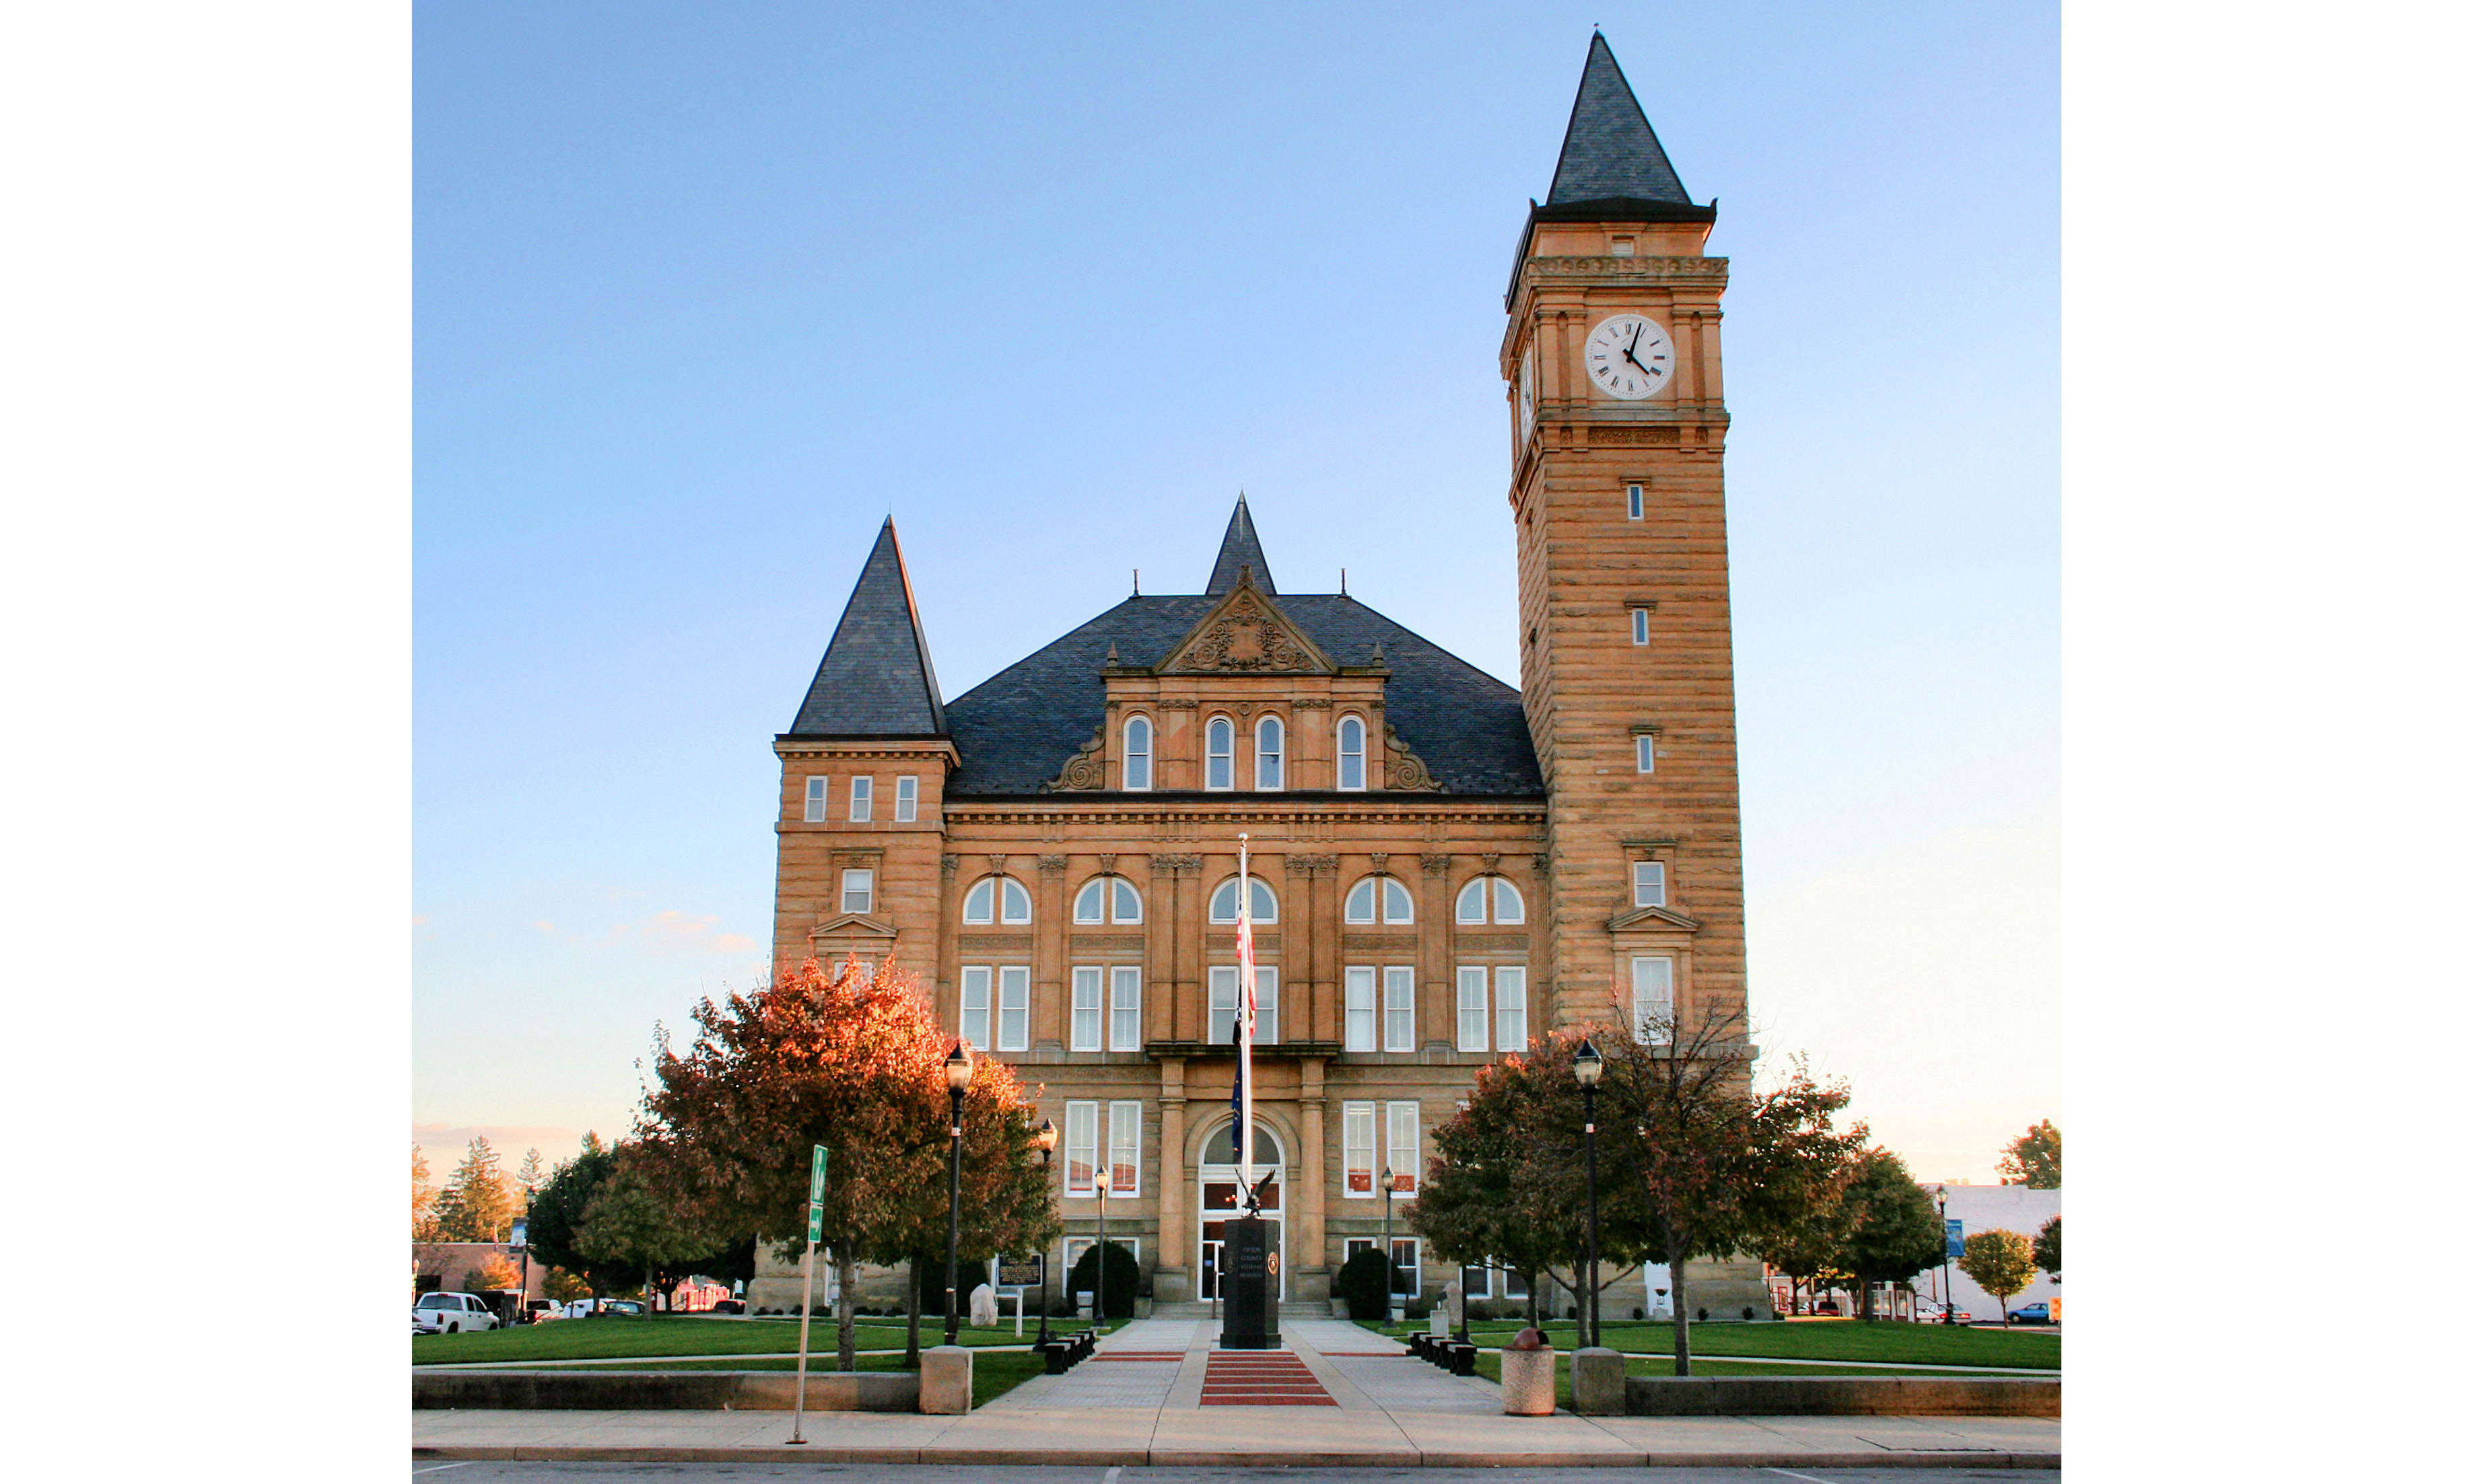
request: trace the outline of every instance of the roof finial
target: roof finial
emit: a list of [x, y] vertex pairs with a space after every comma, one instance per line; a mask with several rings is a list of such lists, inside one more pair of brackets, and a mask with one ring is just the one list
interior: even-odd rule
[[1340, 589], [1341, 595], [1346, 596], [1346, 570], [1345, 566], [1340, 569]]
[[1133, 569], [1133, 596], [1140, 597], [1139, 575], [1139, 567]]
[[1105, 658], [1104, 664], [1110, 667], [1117, 667], [1121, 663], [1117, 648], [1113, 640], [1109, 645]]

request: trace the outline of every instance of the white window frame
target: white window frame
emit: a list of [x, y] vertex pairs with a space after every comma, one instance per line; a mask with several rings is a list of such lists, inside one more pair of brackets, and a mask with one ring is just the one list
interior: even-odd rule
[[1528, 1046], [1527, 986], [1525, 966], [1506, 965], [1496, 967], [1494, 973], [1494, 1025], [1495, 1050], [1502, 1052], [1523, 1052]]
[[1142, 970], [1139, 966], [1118, 965], [1109, 969], [1109, 1048], [1116, 1051], [1137, 1051], [1141, 1049]]
[[[1229, 791], [1234, 789], [1234, 720], [1221, 713], [1208, 719], [1204, 727], [1204, 787], [1206, 791]], [[1225, 781], [1214, 781], [1216, 772]]]
[[1626, 484], [1627, 518], [1633, 520], [1643, 520], [1645, 513], [1645, 482], [1630, 482]]
[[1341, 1118], [1343, 1138], [1343, 1195], [1345, 1199], [1377, 1199], [1380, 1193], [1375, 1189], [1376, 1161], [1376, 1106], [1372, 1101], [1343, 1102]]
[[[1392, 1238], [1393, 1250], [1391, 1255], [1394, 1270], [1405, 1274], [1408, 1285], [1405, 1289], [1395, 1289], [1395, 1300], [1408, 1301], [1419, 1299], [1422, 1290], [1422, 1241], [1419, 1237], [1395, 1235]], [[1400, 1254], [1404, 1248], [1408, 1251], [1410, 1261], [1400, 1262]]]
[[847, 819], [852, 823], [872, 823], [873, 776], [853, 776], [849, 781]]
[[[1096, 1194], [1095, 1176], [1101, 1152], [1099, 1124], [1100, 1103], [1096, 1100], [1068, 1100], [1065, 1105], [1063, 1193], [1069, 1197], [1090, 1197]], [[1078, 1161], [1081, 1178], [1077, 1182]]]
[[1029, 1050], [1030, 998], [1030, 968], [1026, 966], [1000, 966], [997, 972], [996, 1050], [1003, 1052], [1023, 1052]]
[[[1507, 877], [1498, 874], [1491, 877], [1492, 885], [1489, 892], [1492, 920], [1497, 925], [1525, 925], [1525, 900], [1516, 884]], [[1511, 911], [1505, 912], [1508, 898]]]
[[[1143, 921], [1143, 905], [1140, 892], [1128, 877], [1110, 876], [1111, 885], [1108, 892], [1108, 916], [1111, 923], [1119, 925], [1139, 925]], [[1128, 902], [1131, 907], [1130, 913], [1127, 909]]]
[[1371, 966], [1359, 966], [1344, 969], [1344, 1019], [1345, 1050], [1353, 1053], [1374, 1053], [1378, 1048], [1377, 969]]
[[[1455, 922], [1462, 925], [1482, 925], [1487, 922], [1489, 905], [1487, 882], [1489, 877], [1482, 875], [1470, 879], [1458, 893], [1455, 899]], [[1475, 898], [1475, 912], [1471, 911], [1472, 894]]]
[[1140, 1197], [1142, 1190], [1142, 1137], [1143, 1105], [1139, 1100], [1113, 1100], [1108, 1104], [1107, 1120], [1109, 1167], [1111, 1174], [1110, 1199]]
[[[851, 868], [840, 871], [838, 900], [840, 913], [865, 915], [873, 913], [873, 870], [869, 868]], [[859, 900], [854, 906], [854, 894]]]
[[1632, 630], [1632, 641], [1636, 646], [1646, 645], [1649, 641], [1649, 610], [1641, 607], [1635, 607], [1630, 610]]
[[1099, 1052], [1103, 1047], [1104, 1012], [1104, 972], [1100, 965], [1077, 965], [1071, 970], [1071, 993], [1068, 1050], [1078, 1052]]
[[1382, 920], [1385, 925], [1412, 925], [1415, 921], [1414, 896], [1399, 878], [1386, 874], [1381, 879], [1383, 883], [1379, 893], [1382, 900]]
[[1106, 876], [1094, 876], [1077, 891], [1070, 918], [1076, 925], [1097, 925], [1104, 923], [1106, 911]]
[[1635, 735], [1636, 772], [1641, 775], [1655, 774], [1656, 742], [1658, 737], [1652, 732], [1639, 732]]
[[1019, 881], [1009, 875], [997, 877], [998, 914], [1001, 925], [1026, 925], [1032, 922], [1032, 899], [1027, 888]]
[[[1261, 896], [1254, 905], [1258, 908], [1251, 920], [1255, 926], [1275, 925], [1278, 922], [1278, 895], [1259, 876], [1247, 878]], [[1214, 887], [1207, 914], [1209, 922], [1215, 925], [1234, 925], [1238, 921], [1236, 910], [1237, 898], [1232, 893], [1228, 898], [1227, 915], [1222, 916], [1221, 901], [1222, 893], [1229, 891], [1238, 878], [1232, 875]]]
[[807, 776], [805, 783], [803, 823], [825, 823], [829, 820], [830, 779], [828, 776]]
[[1121, 769], [1122, 787], [1128, 791], [1150, 791], [1152, 787], [1152, 749], [1155, 730], [1148, 716], [1138, 714], [1126, 719], [1123, 731], [1123, 761]]
[[990, 1046], [990, 1032], [993, 1017], [993, 969], [987, 966], [963, 966], [959, 970], [959, 1038], [976, 1048], [984, 1050]]
[[[1343, 715], [1338, 725], [1337, 737], [1337, 788], [1343, 791], [1363, 791], [1368, 787], [1366, 736], [1368, 730], [1364, 719], [1352, 713]], [[1351, 745], [1352, 728], [1356, 741]]]
[[1479, 1263], [1463, 1265], [1460, 1275], [1464, 1300], [1483, 1300], [1492, 1298], [1492, 1278], [1494, 1270], [1490, 1262], [1482, 1259]]
[[1421, 1168], [1419, 1161], [1420, 1105], [1415, 1101], [1394, 1101], [1387, 1104], [1384, 1121], [1385, 1163], [1395, 1177], [1395, 1198], [1413, 1197], [1418, 1193]]
[[1255, 753], [1253, 784], [1255, 791], [1281, 791], [1284, 785], [1285, 727], [1276, 715], [1265, 715], [1257, 719], [1254, 729]]
[[1456, 1049], [1462, 1052], [1486, 1053], [1489, 1049], [1488, 1000], [1488, 970], [1484, 966], [1461, 965], [1456, 972]]
[[911, 823], [917, 820], [919, 776], [896, 776], [895, 821], [899, 823]]
[[[1239, 1006], [1238, 993], [1240, 967], [1234, 964], [1209, 966], [1208, 972], [1206, 1043], [1231, 1045], [1235, 1043], [1235, 1019]], [[1256, 1012], [1254, 1044], [1273, 1044], [1278, 1042], [1278, 971], [1275, 966], [1256, 965]], [[1224, 1040], [1218, 1033], [1225, 1017], [1226, 1034]]]
[[1386, 966], [1383, 972], [1383, 1047], [1388, 1052], [1413, 1052], [1417, 1050], [1415, 969], [1410, 966]]
[[[1632, 957], [1632, 1005], [1635, 1038], [1653, 1045], [1670, 1044], [1677, 1005], [1677, 961], [1672, 954], [1639, 954]], [[1661, 1025], [1650, 1024], [1653, 1016], [1665, 1022]]]
[[1376, 884], [1379, 876], [1368, 875], [1351, 886], [1344, 900], [1344, 922], [1347, 924], [1373, 924], [1378, 922], [1380, 891]]
[[1632, 863], [1633, 904], [1636, 908], [1666, 905], [1667, 898], [1666, 867], [1664, 861], [1639, 860]]

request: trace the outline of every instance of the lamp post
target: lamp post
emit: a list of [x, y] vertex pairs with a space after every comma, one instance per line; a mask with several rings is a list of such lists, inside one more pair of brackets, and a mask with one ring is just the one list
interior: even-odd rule
[[1588, 1288], [1585, 1310], [1589, 1345], [1602, 1345], [1599, 1329], [1598, 1249], [1599, 1228], [1594, 1099], [1603, 1069], [1603, 1056], [1587, 1038], [1574, 1054], [1574, 1072], [1584, 1096], [1588, 1180], [1588, 1224], [1586, 1266]]
[[1394, 1301], [1395, 1289], [1392, 1239], [1392, 1203], [1395, 1186], [1395, 1176], [1387, 1165], [1382, 1169], [1380, 1177], [1383, 1202], [1383, 1271], [1385, 1291], [1384, 1323], [1388, 1325], [1395, 1322]]
[[1937, 1210], [1943, 1223], [1942, 1298], [1943, 1307], [1942, 1323], [1946, 1326], [1954, 1326], [1954, 1298], [1951, 1286], [1946, 1186], [1936, 1186]]
[[[1058, 1138], [1058, 1132], [1051, 1119], [1044, 1118], [1033, 1136], [1033, 1142], [1041, 1154], [1044, 1184]], [[1047, 1309], [1050, 1305], [1047, 1273], [1043, 1255], [1042, 1271], [1042, 1313], [1038, 1343], [1045, 1346], [1049, 1341]]]
[[945, 1062], [951, 1110], [949, 1162], [949, 1224], [945, 1300], [945, 1344], [954, 1346], [959, 1342], [960, 1315], [958, 1301], [958, 1216], [963, 1098], [972, 1074], [972, 1062], [965, 1042], [958, 1041]]
[[1105, 1230], [1107, 1202], [1110, 1191], [1112, 1170], [1104, 1163], [1094, 1174], [1094, 1188], [1098, 1203], [1098, 1238], [1096, 1246], [1094, 1302], [1094, 1327], [1103, 1326], [1105, 1320], [1106, 1241]]

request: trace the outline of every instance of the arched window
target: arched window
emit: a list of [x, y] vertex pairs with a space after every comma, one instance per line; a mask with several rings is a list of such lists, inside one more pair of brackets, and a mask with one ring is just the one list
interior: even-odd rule
[[[1200, 1162], [1206, 1165], [1235, 1165], [1237, 1159], [1235, 1119], [1230, 1119], [1220, 1127], [1206, 1141]], [[1253, 1151], [1255, 1166], [1267, 1168], [1280, 1166], [1284, 1161], [1281, 1146], [1272, 1130], [1259, 1119], [1254, 1124]]]
[[[1235, 923], [1238, 920], [1237, 879], [1233, 876], [1220, 884], [1210, 898], [1209, 921], [1216, 924]], [[1252, 922], [1258, 925], [1277, 922], [1277, 902], [1273, 890], [1259, 877], [1251, 877], [1250, 914]]]
[[1028, 924], [1031, 920], [1031, 900], [1027, 889], [1011, 877], [990, 876], [978, 881], [966, 892], [963, 902], [962, 919], [965, 924], [985, 924], [1000, 921], [1007, 925]]
[[1133, 791], [1148, 791], [1152, 786], [1152, 725], [1148, 718], [1136, 715], [1125, 723], [1122, 771], [1123, 788]]
[[1278, 717], [1267, 715], [1258, 720], [1256, 727], [1256, 760], [1253, 784], [1258, 791], [1279, 790], [1283, 785], [1284, 729]]
[[1415, 921], [1411, 895], [1403, 882], [1389, 875], [1369, 875], [1352, 886], [1345, 899], [1344, 910], [1345, 922], [1353, 924], [1377, 922], [1378, 898], [1382, 922], [1395, 925], [1409, 924]]
[[1105, 923], [1137, 924], [1142, 921], [1141, 898], [1131, 882], [1121, 876], [1104, 875], [1092, 878], [1077, 893], [1072, 920], [1079, 925]]
[[1465, 924], [1482, 924], [1491, 921], [1500, 925], [1518, 925], [1525, 922], [1523, 899], [1512, 881], [1500, 876], [1478, 876], [1466, 883], [1456, 898], [1455, 922]]
[[1205, 729], [1206, 748], [1205, 786], [1209, 790], [1227, 790], [1233, 788], [1233, 723], [1226, 716], [1214, 716]]
[[1366, 760], [1366, 727], [1362, 719], [1354, 715], [1346, 715], [1340, 720], [1338, 730], [1338, 787], [1342, 790], [1364, 790], [1367, 786]]

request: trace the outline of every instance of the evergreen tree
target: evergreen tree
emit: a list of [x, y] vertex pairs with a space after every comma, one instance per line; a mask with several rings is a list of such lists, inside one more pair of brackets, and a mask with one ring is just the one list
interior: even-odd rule
[[564, 1269], [590, 1285], [594, 1294], [606, 1295], [625, 1285], [635, 1275], [627, 1264], [597, 1260], [578, 1248], [575, 1235], [593, 1200], [616, 1173], [612, 1150], [593, 1132], [586, 1132], [576, 1155], [558, 1164], [534, 1197], [528, 1237], [538, 1258]]
[[514, 1186], [519, 1195], [527, 1191], [537, 1191], [546, 1179], [542, 1153], [538, 1148], [528, 1148], [519, 1165], [514, 1177]]
[[440, 1221], [447, 1240], [468, 1242], [505, 1242], [516, 1204], [499, 1166], [499, 1158], [485, 1137], [473, 1137], [441, 1202]]
[[411, 1203], [412, 1239], [417, 1242], [441, 1240], [436, 1209], [439, 1192], [429, 1182], [429, 1167], [423, 1150], [417, 1142], [411, 1145]]

